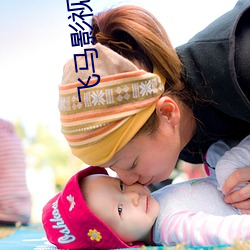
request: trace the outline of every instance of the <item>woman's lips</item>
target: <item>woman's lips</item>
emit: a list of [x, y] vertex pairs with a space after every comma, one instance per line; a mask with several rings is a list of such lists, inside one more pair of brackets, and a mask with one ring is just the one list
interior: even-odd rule
[[147, 186], [151, 184], [153, 179], [153, 176], [149, 181], [143, 184], [145, 186]]

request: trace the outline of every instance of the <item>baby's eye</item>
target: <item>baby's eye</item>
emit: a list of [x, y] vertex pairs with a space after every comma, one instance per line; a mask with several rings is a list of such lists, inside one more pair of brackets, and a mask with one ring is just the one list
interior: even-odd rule
[[123, 208], [123, 204], [119, 204], [118, 207], [118, 214], [121, 215]]
[[122, 181], [120, 179], [120, 187], [121, 191], [124, 191], [124, 185]]

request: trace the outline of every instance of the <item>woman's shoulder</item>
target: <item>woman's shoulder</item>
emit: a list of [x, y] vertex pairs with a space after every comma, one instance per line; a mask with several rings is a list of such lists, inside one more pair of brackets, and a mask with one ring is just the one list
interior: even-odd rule
[[[217, 19], [196, 35], [187, 43], [176, 48], [178, 54], [183, 64], [183, 69], [182, 76], [186, 84], [197, 93], [199, 94], [201, 98], [207, 101], [211, 101], [212, 105], [224, 113], [250, 123], [250, 102], [247, 97], [247, 93], [245, 93], [238, 81], [235, 66], [235, 32], [239, 25], [242, 25], [241, 18], [244, 14], [250, 10], [250, 0], [240, 0], [232, 10], [226, 13]], [[250, 22], [248, 18], [245, 24], [250, 28]], [[237, 99], [237, 105], [234, 104]]]

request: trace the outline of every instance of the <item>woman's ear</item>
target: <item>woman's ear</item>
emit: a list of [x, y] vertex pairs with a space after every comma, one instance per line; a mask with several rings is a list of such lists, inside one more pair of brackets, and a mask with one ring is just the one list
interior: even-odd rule
[[164, 120], [174, 126], [178, 124], [180, 121], [180, 110], [178, 105], [173, 99], [168, 96], [162, 96], [158, 101], [156, 105], [156, 112], [159, 118]]

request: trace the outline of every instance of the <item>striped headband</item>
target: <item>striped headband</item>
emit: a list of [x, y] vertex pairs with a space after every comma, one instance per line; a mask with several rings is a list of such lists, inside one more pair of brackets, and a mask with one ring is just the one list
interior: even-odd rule
[[[139, 69], [131, 62], [110, 49], [98, 43], [94, 47], [98, 53], [98, 58], [95, 59], [95, 72], [100, 75], [100, 82], [93, 87], [84, 88], [78, 89], [84, 85], [77, 78], [81, 78], [85, 83], [87, 78], [93, 74], [93, 68], [89, 67], [89, 69], [75, 72], [75, 64], [73, 60], [68, 61], [64, 68], [64, 74], [62, 83], [59, 87], [59, 107], [61, 118], [61, 129], [71, 148], [73, 154], [87, 164], [96, 166], [104, 163], [111, 159], [114, 154], [127, 144], [145, 123], [154, 111], [157, 101], [164, 91], [164, 80], [162, 81], [158, 74], [150, 73]], [[88, 82], [88, 86], [93, 85], [96, 81], [95, 77]], [[78, 58], [77, 65], [83, 64], [85, 59]]]

